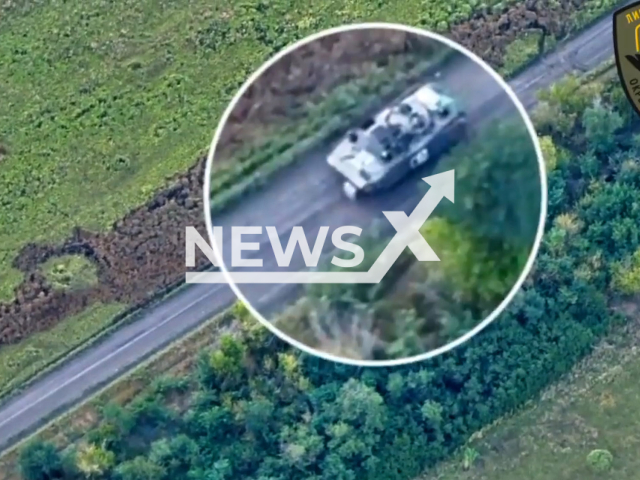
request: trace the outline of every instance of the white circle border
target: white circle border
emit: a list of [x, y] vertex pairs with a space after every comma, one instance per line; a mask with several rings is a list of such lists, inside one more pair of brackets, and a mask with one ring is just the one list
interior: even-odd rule
[[[518, 293], [533, 267], [543, 238], [547, 214], [548, 190], [546, 166], [537, 133], [526, 110], [509, 84], [483, 60], [478, 56], [464, 47], [441, 35], [430, 31], [404, 25], [384, 22], [371, 22], [367, 23], [348, 24], [323, 30], [308, 36], [286, 47], [268, 60], [247, 79], [237, 92], [224, 112], [218, 124], [207, 156], [204, 175], [203, 194], [204, 217], [208, 236], [213, 250], [219, 261], [221, 270], [233, 292], [255, 318], [275, 335], [285, 342], [310, 355], [334, 362], [359, 367], [392, 367], [410, 364], [433, 358], [454, 349], [472, 338], [495, 320], [507, 307]], [[504, 90], [515, 105], [523, 120], [535, 147], [539, 166], [541, 193], [540, 219], [534, 243], [525, 266], [518, 279], [507, 295], [494, 311], [471, 330], [453, 341], [423, 354], [397, 359], [379, 361], [369, 360], [360, 361], [332, 355], [312, 348], [290, 337], [278, 329], [253, 307], [232, 279], [226, 267], [213, 235], [210, 200], [210, 177], [217, 144], [229, 117], [237, 103], [251, 85], [269, 68], [285, 56], [306, 44], [323, 37], [347, 31], [362, 29], [377, 29], [400, 30], [413, 34], [428, 37], [462, 53], [482, 67]]]

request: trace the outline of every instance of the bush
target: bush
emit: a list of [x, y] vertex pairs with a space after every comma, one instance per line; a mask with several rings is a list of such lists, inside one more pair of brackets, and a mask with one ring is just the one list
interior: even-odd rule
[[53, 480], [65, 478], [65, 469], [63, 464], [63, 460], [55, 445], [49, 442], [35, 440], [24, 447], [20, 454], [19, 464], [21, 472], [25, 480]]
[[590, 452], [587, 456], [587, 463], [591, 469], [597, 472], [604, 472], [610, 470], [613, 460], [613, 455], [607, 450], [597, 449]]

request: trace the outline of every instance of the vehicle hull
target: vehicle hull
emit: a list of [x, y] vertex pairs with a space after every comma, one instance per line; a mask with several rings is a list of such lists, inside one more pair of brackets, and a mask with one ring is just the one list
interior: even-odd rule
[[[346, 189], [351, 190], [355, 189], [358, 193], [348, 195], [351, 200], [364, 194], [369, 195], [391, 189], [414, 172], [417, 168], [435, 162], [444, 154], [463, 141], [467, 135], [467, 124], [466, 115], [462, 112], [441, 128], [438, 134], [426, 140], [400, 161], [392, 164], [383, 178], [375, 182], [370, 182], [358, 188], [350, 182], [347, 177], [340, 175], [345, 183], [351, 183]], [[421, 151], [428, 151], [427, 158], [416, 161]]]

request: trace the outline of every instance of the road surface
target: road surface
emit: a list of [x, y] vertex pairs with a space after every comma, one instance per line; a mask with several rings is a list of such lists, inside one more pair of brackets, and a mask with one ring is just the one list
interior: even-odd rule
[[[0, 406], [0, 449], [7, 448], [23, 436], [102, 386], [109, 380], [121, 375], [144, 358], [186, 333], [235, 302], [235, 297], [229, 286], [199, 284], [186, 288], [157, 306], [146, 311], [138, 321], [122, 327], [100, 343], [85, 350]], [[268, 187], [249, 198], [223, 218], [213, 220], [219, 225], [263, 225], [261, 220], [268, 211], [270, 224], [276, 226], [280, 233], [295, 225], [342, 225], [369, 222], [373, 216], [381, 214], [381, 204], [387, 209], [410, 209], [414, 197], [403, 189], [402, 198], [396, 193], [384, 196], [378, 200], [354, 204], [344, 200], [336, 179], [326, 179], [331, 173], [318, 158], [323, 152], [313, 152], [272, 181]], [[534, 105], [537, 91], [545, 88], [572, 70], [590, 70], [613, 55], [611, 20], [608, 16], [509, 82], [527, 110]], [[510, 103], [493, 79], [485, 74], [478, 76], [468, 61], [454, 64], [442, 73], [447, 81], [458, 91], [463, 92], [472, 123], [503, 108], [508, 109]], [[274, 307], [281, 292], [277, 285], [246, 285], [242, 290], [261, 308]]]

